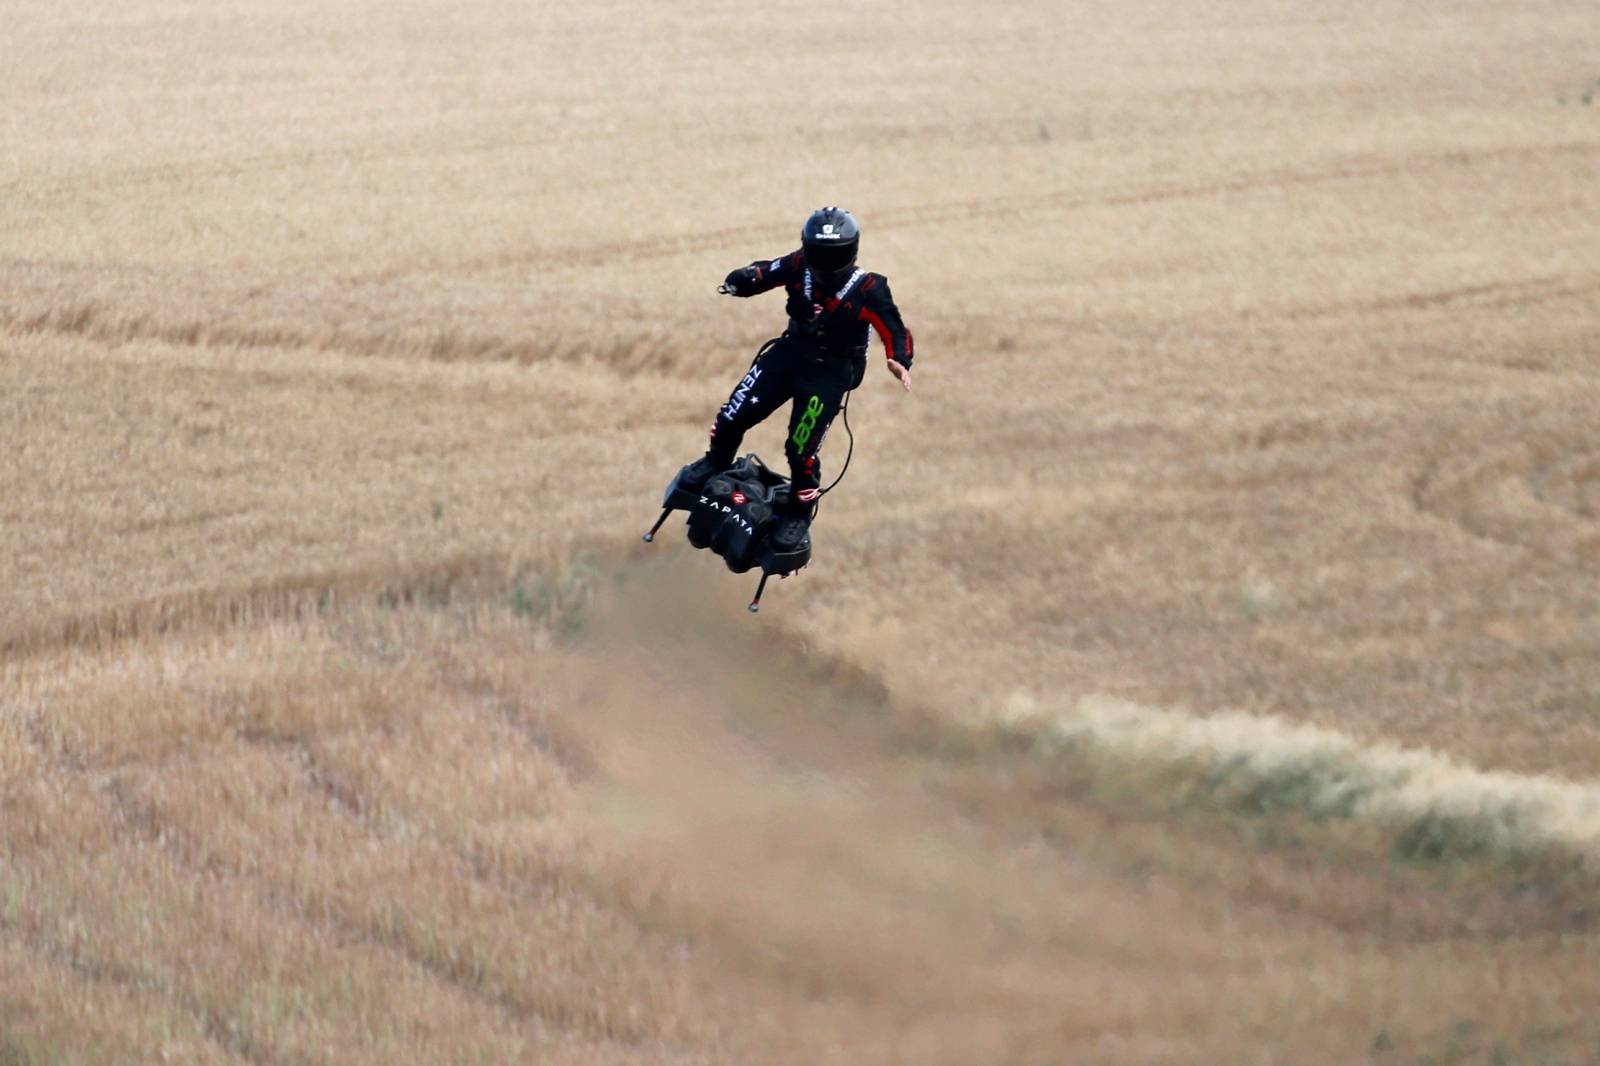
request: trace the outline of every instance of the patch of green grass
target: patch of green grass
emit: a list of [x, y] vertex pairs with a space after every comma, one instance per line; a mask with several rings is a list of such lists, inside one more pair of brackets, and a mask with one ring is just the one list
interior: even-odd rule
[[1350, 737], [1266, 717], [1233, 714], [1206, 718], [1112, 701], [1080, 701], [1076, 712], [1032, 713], [999, 726], [1030, 738], [1035, 755], [1071, 763], [1063, 772], [1091, 776], [1101, 791], [1119, 779], [1165, 801], [1170, 813], [1206, 812], [1249, 822], [1282, 824], [1286, 831], [1253, 835], [1298, 844], [1298, 828], [1321, 822], [1372, 827], [1386, 841], [1394, 859], [1427, 864], [1472, 863], [1560, 877], [1600, 873], [1599, 787], [1537, 776], [1484, 772], [1431, 752], [1362, 746]]
[[1373, 1066], [1510, 1066], [1592, 1066], [1600, 1062], [1600, 1047], [1590, 1054], [1572, 1049], [1583, 1047], [1584, 1035], [1570, 1027], [1531, 1029], [1509, 1039], [1495, 1036], [1470, 1019], [1458, 1019], [1421, 1038], [1403, 1033], [1391, 1033], [1387, 1027], [1380, 1029], [1373, 1039], [1368, 1060]]
[[585, 556], [581, 556], [554, 572], [519, 575], [512, 583], [508, 604], [514, 615], [541, 624], [548, 625], [557, 636], [566, 640], [575, 640], [586, 630], [589, 608], [593, 603], [599, 576], [598, 568]]

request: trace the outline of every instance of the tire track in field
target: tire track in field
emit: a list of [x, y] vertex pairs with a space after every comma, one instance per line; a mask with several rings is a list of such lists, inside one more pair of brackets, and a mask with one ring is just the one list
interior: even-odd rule
[[[245, 869], [236, 858], [222, 854], [161, 815], [147, 797], [131, 789], [121, 774], [102, 788], [117, 823], [193, 874], [239, 884], [259, 906], [280, 919], [310, 933], [330, 935], [336, 949], [349, 943], [379, 948], [458, 993], [492, 1006], [514, 1028], [522, 1028], [530, 1017], [570, 1032], [563, 1019], [513, 995], [491, 993], [477, 980], [469, 960], [449, 958], [418, 949], [403, 929], [376, 921], [363, 921], [346, 913], [341, 901], [301, 896], [265, 876]], [[328, 801], [328, 807], [360, 825], [372, 836], [367, 813], [358, 796], [318, 780], [313, 765], [304, 766], [306, 787]]]
[[[361, 945], [381, 950], [457, 993], [492, 1008], [512, 1027], [537, 1041], [551, 1032], [527, 1028], [530, 1021], [559, 1033], [635, 1051], [655, 1039], [654, 1035], [592, 1012], [562, 1008], [530, 998], [503, 984], [491, 988], [474, 957], [424, 950], [403, 926], [349, 913], [343, 900], [302, 895], [250, 868], [162, 814], [157, 805], [130, 781], [138, 766], [103, 772], [70, 752], [42, 753], [57, 771], [68, 776], [105, 808], [114, 825], [198, 878], [235, 884], [268, 913], [315, 936], [327, 937], [334, 946]], [[219, 1047], [260, 1066], [311, 1062], [273, 1048], [207, 1006], [200, 998], [137, 970], [64, 947], [41, 933], [40, 945], [52, 958], [66, 950], [75, 972], [97, 979], [110, 979], [154, 994], [193, 1015]], [[326, 801], [328, 810], [360, 827], [366, 836], [379, 841], [373, 817], [380, 803], [320, 769], [309, 746], [297, 742], [275, 743], [238, 736], [247, 746], [266, 746], [274, 759], [299, 776], [310, 793]], [[487, 863], [474, 864], [470, 854], [449, 846], [464, 872], [503, 892], [508, 888]]]
[[[146, 973], [100, 958], [80, 945], [70, 943], [30, 924], [26, 925], [0, 914], [0, 932], [25, 951], [55, 968], [61, 969], [90, 984], [110, 984], [126, 991], [175, 1006], [195, 1022], [199, 1032], [231, 1061], [242, 1061], [262, 1066], [276, 1066], [281, 1063], [306, 1063], [302, 1058], [283, 1059], [277, 1052], [230, 1028], [224, 1020], [193, 997], [177, 993]], [[12, 1062], [3, 1056], [8, 1046], [0, 1041], [0, 1061]], [[34, 1061], [24, 1057], [15, 1061], [24, 1064]]]
[[[268, 912], [311, 933], [330, 935], [335, 944], [364, 944], [383, 950], [458, 992], [495, 1010], [512, 1026], [537, 1039], [542, 1033], [525, 1028], [531, 1019], [553, 1031], [636, 1053], [648, 1044], [656, 1051], [671, 1051], [654, 1032], [582, 1001], [552, 1002], [529, 994], [486, 969], [478, 951], [431, 950], [403, 920], [388, 922], [380, 912], [365, 916], [347, 899], [320, 891], [306, 896], [247, 865], [242, 857], [219, 850], [197, 833], [163, 815], [156, 801], [134, 781], [139, 775], [185, 773], [184, 759], [125, 763], [114, 769], [99, 768], [34, 725], [28, 734], [31, 745], [49, 768], [76, 783], [105, 807], [116, 825], [196, 876], [235, 883]], [[379, 845], [418, 840], [454, 865], [463, 878], [477, 882], [509, 901], [527, 897], [531, 883], [589, 895], [599, 913], [617, 915], [584, 879], [571, 877], [534, 855], [498, 855], [418, 821], [325, 763], [312, 740], [239, 723], [230, 731], [233, 742], [262, 753], [330, 812]], [[574, 738], [531, 721], [525, 707], [442, 663], [442, 681], [488, 722], [502, 727], [537, 756], [551, 760], [576, 782], [594, 772], [593, 760]], [[375, 586], [364, 580], [346, 587], [340, 603], [349, 604], [348, 588], [360, 588], [397, 607], [446, 593], [483, 594], [485, 572], [505, 574], [501, 560], [486, 556], [456, 567], [426, 568], [397, 581], [392, 575]], [[288, 1060], [204, 1012], [204, 1002], [135, 971], [91, 958], [77, 969], [82, 974], [97, 968], [134, 986], [155, 991], [207, 1023], [208, 1031], [233, 1037], [248, 1061], [267, 1066]], [[306, 597], [283, 599], [275, 596], [256, 606], [225, 598], [220, 601], [231, 628], [304, 614]], [[335, 609], [318, 598], [317, 612]], [[129, 629], [115, 634], [119, 640], [134, 634]]]
[[1067, 210], [1146, 205], [1168, 201], [1200, 199], [1280, 187], [1311, 186], [1468, 166], [1481, 162], [1543, 158], [1550, 155], [1600, 155], [1600, 142], [1576, 141], [1544, 146], [1510, 146], [1481, 149], [1459, 149], [1417, 153], [1399, 158], [1370, 154], [1337, 158], [1317, 167], [1272, 169], [1199, 183], [1175, 184], [1126, 193], [1087, 197], [1067, 191], [1031, 196], [1023, 195], [951, 202], [882, 213], [892, 225], [943, 224], [974, 216], [1004, 219], [1041, 206]]
[[1448, 442], [1426, 456], [1411, 480], [1410, 501], [1418, 512], [1445, 520], [1476, 539], [1496, 546], [1517, 548], [1576, 563], [1582, 570], [1600, 566], [1600, 445], [1593, 438], [1593, 416], [1580, 410], [1540, 416], [1537, 425], [1498, 425], [1468, 439]]
[[[1207, 181], [1161, 185], [1125, 193], [1085, 194], [1078, 190], [966, 198], [879, 210], [871, 219], [873, 227], [911, 229], [955, 223], [976, 218], [992, 220], [1037, 220], [1038, 211], [1071, 212], [1103, 208], [1137, 207], [1173, 201], [1199, 200], [1276, 188], [1315, 186], [1466, 167], [1482, 163], [1600, 154], [1600, 142], [1575, 141], [1546, 145], [1522, 145], [1475, 149], [1450, 149], [1393, 157], [1371, 154], [1341, 157], [1310, 168], [1277, 168]], [[742, 244], [771, 234], [770, 222], [726, 226], [690, 234], [660, 234], [645, 238], [567, 246], [457, 261], [451, 269], [469, 273], [554, 260], [569, 266], [602, 267], [620, 260], [645, 261], [665, 259], [698, 252], [713, 244]], [[411, 272], [353, 275], [343, 280], [393, 279]]]
[[229, 588], [209, 588], [170, 594], [101, 609], [22, 624], [0, 635], [0, 659], [20, 660], [66, 650], [97, 650], [148, 637], [164, 637], [197, 630], [219, 631], [265, 621], [294, 619], [329, 612], [346, 600], [369, 600], [396, 605], [418, 602], [443, 601], [469, 590], [502, 584], [514, 565], [506, 555], [468, 554], [407, 569], [377, 566], [265, 579]]
[[[529, 898], [531, 888], [582, 891], [583, 881], [566, 876], [560, 868], [524, 854], [514, 870], [504, 861], [438, 829], [427, 815], [397, 808], [372, 788], [363, 788], [327, 764], [313, 740], [301, 737], [283, 738], [243, 730], [235, 735], [243, 744], [263, 751], [298, 775], [305, 790], [326, 802], [327, 809], [375, 842], [392, 845], [397, 838], [435, 850], [454, 864], [461, 875], [498, 894], [506, 904]], [[453, 945], [434, 951], [418, 945], [414, 930], [349, 911], [349, 901], [331, 897], [314, 900], [293, 897], [288, 889], [259, 874], [252, 875], [274, 900], [292, 901], [292, 908], [310, 908], [342, 933], [388, 949], [467, 994], [492, 1006], [516, 1026], [532, 1017], [562, 1033], [636, 1050], [657, 1038], [650, 1030], [610, 1016], [579, 997], [567, 1002], [552, 1001], [525, 992], [484, 965], [475, 944]], [[548, 750], [534, 741], [524, 739], [532, 751], [543, 756]], [[386, 823], [403, 826], [398, 835], [384, 831]], [[484, 712], [493, 721], [504, 721], [495, 712]], [[521, 729], [512, 729], [515, 735], [526, 737]], [[227, 860], [239, 871], [237, 860]]]
[[536, 140], [499, 139], [451, 145], [379, 144], [230, 156], [197, 162], [158, 162], [103, 169], [61, 176], [48, 183], [25, 177], [0, 184], [0, 194], [41, 207], [69, 203], [88, 189], [115, 187], [123, 196], [134, 189], [181, 185], [187, 192], [215, 181], [272, 174], [295, 175], [320, 166], [335, 165], [343, 169], [368, 163], [481, 157], [521, 148], [540, 147]]
[[[203, 1036], [232, 1059], [242, 1060], [257, 1066], [302, 1066], [311, 1060], [283, 1053], [204, 1002], [201, 998], [145, 970], [116, 961], [90, 949], [81, 939], [71, 940], [52, 932], [41, 920], [22, 922], [10, 917], [0, 907], [0, 932], [7, 933], [28, 951], [92, 983], [106, 982], [169, 1003], [194, 1020]], [[106, 787], [96, 788], [90, 783], [92, 768], [76, 753], [61, 748], [42, 735], [37, 722], [29, 722], [24, 734], [47, 772], [67, 779], [84, 790], [116, 821], [137, 821], [138, 813], [116, 801], [115, 778]], [[158, 825], [146, 821], [140, 828], [154, 832], [146, 838], [165, 849], [172, 842], [162, 839]]]
[[[598, 363], [626, 376], [651, 372], [682, 373], [695, 367], [698, 349], [649, 335], [570, 343], [534, 333], [513, 337], [446, 326], [409, 333], [336, 327], [310, 329], [284, 323], [222, 324], [195, 319], [165, 321], [146, 313], [118, 313], [89, 300], [37, 309], [0, 309], [0, 329], [21, 334], [51, 333], [84, 336], [110, 344], [146, 339], [181, 346], [308, 349], [352, 355], [424, 359], [437, 362], [508, 363], [529, 366], [547, 362]], [[1368, 155], [1337, 159], [1319, 167], [1271, 169], [1208, 181], [1160, 186], [1123, 193], [1089, 195], [1073, 190], [951, 200], [881, 210], [872, 224], [909, 230], [975, 219], [1036, 221], [1039, 211], [1062, 212], [1128, 207], [1250, 193], [1272, 188], [1307, 187], [1464, 167], [1484, 162], [1590, 155], [1600, 152], [1600, 143], [1581, 141], [1550, 145], [1436, 151], [1395, 158]], [[722, 226], [715, 230], [558, 247], [464, 259], [450, 265], [454, 273], [473, 273], [551, 261], [567, 267], [606, 267], [620, 260], [648, 262], [699, 252], [709, 244], [744, 245], [772, 233], [770, 222]], [[1564, 288], [1551, 277], [1549, 287], [1524, 294], [1508, 292], [1510, 300], [1546, 301], [1583, 297], [1596, 291], [1593, 279], [1575, 278]], [[1396, 307], [1421, 307], [1492, 295], [1465, 289], [1399, 296]], [[401, 269], [340, 275], [338, 284], [354, 285], [391, 282], [417, 273]], [[1348, 310], [1340, 304], [1290, 311], [1291, 317], [1336, 314]], [[7, 267], [40, 269], [38, 260], [11, 260]], [[117, 269], [147, 271], [145, 267], [123, 265]], [[1378, 300], [1372, 309], [1385, 310], [1390, 305]]]
[[1465, 306], [1475, 308], [1525, 308], [1559, 301], [1593, 297], [1600, 289], [1600, 275], [1555, 274], [1504, 281], [1417, 291], [1394, 296], [1369, 298], [1292, 308], [1282, 314], [1291, 320], [1333, 317], [1347, 314], [1418, 311]]
[[568, 342], [532, 330], [526, 335], [512, 336], [443, 326], [411, 332], [399, 329], [360, 330], [339, 326], [317, 329], [276, 323], [228, 324], [193, 318], [166, 320], [146, 312], [118, 312], [96, 301], [84, 300], [36, 309], [0, 308], [0, 330], [21, 336], [44, 334], [85, 338], [109, 345], [151, 341], [181, 347], [311, 350], [356, 357], [387, 357], [445, 363], [537, 365], [545, 363], [598, 364], [624, 376], [681, 371], [694, 367], [699, 348], [644, 334]]

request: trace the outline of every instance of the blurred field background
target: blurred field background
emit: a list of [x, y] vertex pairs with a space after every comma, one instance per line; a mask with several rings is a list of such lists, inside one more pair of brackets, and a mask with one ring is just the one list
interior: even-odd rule
[[[1600, 24], [1590, 3], [911, 3], [835, 11], [795, 4], [135, 3], [6, 4], [0, 86], [0, 792], [0, 1063], [152, 1062], [947, 1063], [1583, 1063], [1600, 1061], [1600, 125]], [[745, 617], [751, 583], [680, 544], [636, 545], [667, 476], [701, 450], [711, 413], [782, 316], [778, 300], [722, 301], [712, 290], [730, 267], [791, 250], [807, 211], [841, 202], [864, 223], [863, 264], [890, 276], [920, 354], [909, 398], [875, 366], [852, 404], [856, 457], [816, 525], [816, 563]], [[776, 460], [782, 428], [763, 426], [749, 444]]]

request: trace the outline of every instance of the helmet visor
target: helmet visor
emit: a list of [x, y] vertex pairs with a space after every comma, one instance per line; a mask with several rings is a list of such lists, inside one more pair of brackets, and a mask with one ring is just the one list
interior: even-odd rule
[[806, 263], [814, 273], [827, 276], [835, 275], [854, 266], [858, 245], [857, 238], [835, 242], [809, 241], [804, 244], [803, 250]]

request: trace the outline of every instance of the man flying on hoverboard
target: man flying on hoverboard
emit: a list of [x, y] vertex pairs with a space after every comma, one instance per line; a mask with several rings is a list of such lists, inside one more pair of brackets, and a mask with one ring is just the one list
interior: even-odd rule
[[909, 393], [914, 343], [898, 312], [885, 277], [856, 267], [860, 228], [850, 213], [836, 206], [816, 210], [803, 225], [801, 249], [779, 258], [732, 270], [718, 291], [730, 296], [749, 297], [783, 286], [787, 294], [788, 325], [783, 335], [767, 345], [717, 413], [706, 455], [683, 468], [677, 486], [692, 492], [732, 465], [745, 432], [792, 399], [785, 450], [790, 469], [791, 491], [772, 543], [782, 548], [794, 548], [803, 542], [821, 490], [819, 448], [846, 395], [863, 380], [871, 330], [876, 330], [884, 345], [888, 369]]

